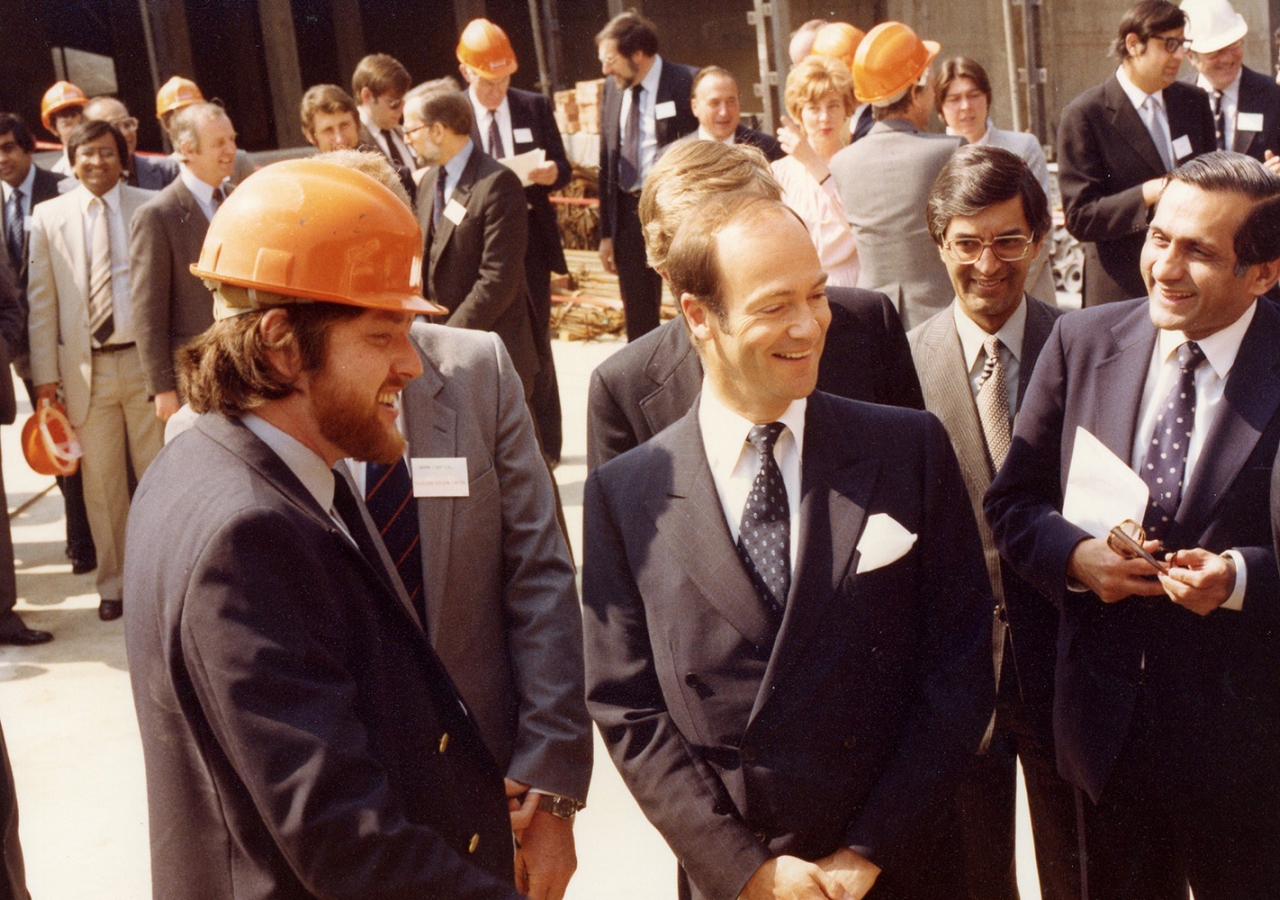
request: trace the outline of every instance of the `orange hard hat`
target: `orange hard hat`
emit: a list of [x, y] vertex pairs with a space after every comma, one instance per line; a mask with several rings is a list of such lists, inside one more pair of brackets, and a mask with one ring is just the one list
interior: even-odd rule
[[884, 22], [871, 29], [860, 44], [855, 55], [853, 70], [856, 99], [878, 106], [889, 105], [926, 74], [932, 61], [941, 49], [938, 43], [920, 39], [910, 27], [900, 22]]
[[69, 476], [76, 472], [82, 452], [78, 439], [61, 405], [56, 402], [43, 401], [24, 424], [21, 435], [21, 446], [28, 465], [38, 474], [56, 476]]
[[159, 90], [156, 96], [156, 117], [161, 120], [167, 114], [197, 102], [201, 102], [205, 99], [200, 89], [194, 81], [175, 75], [168, 80]]
[[359, 171], [319, 158], [286, 160], [267, 166], [247, 178], [219, 208], [211, 222], [198, 261], [189, 268], [217, 293], [216, 311], [219, 318], [302, 298], [383, 310], [439, 314], [449, 310], [422, 297], [422, 233], [412, 212], [391, 190]]
[[46, 91], [42, 98], [41, 107], [41, 122], [49, 132], [56, 134], [52, 119], [55, 114], [72, 107], [81, 107], [87, 104], [89, 98], [79, 87], [67, 81], [58, 81]]
[[458, 60], [481, 78], [498, 79], [514, 74], [518, 68], [517, 59], [507, 36], [502, 28], [484, 18], [477, 18], [468, 23], [462, 33], [456, 52]]
[[865, 32], [848, 23], [836, 22], [823, 25], [816, 33], [810, 54], [835, 58], [843, 61], [852, 73], [856, 51], [865, 36]]

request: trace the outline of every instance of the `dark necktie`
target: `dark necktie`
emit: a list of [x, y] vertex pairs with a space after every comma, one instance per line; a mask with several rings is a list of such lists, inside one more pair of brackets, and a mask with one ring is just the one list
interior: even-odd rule
[[394, 464], [368, 463], [366, 469], [366, 505], [398, 572], [412, 603], [425, 623], [425, 609], [423, 597], [423, 565], [419, 549], [420, 537], [416, 502], [413, 496], [412, 481], [405, 461], [402, 457]]
[[334, 480], [334, 493], [333, 508], [346, 526], [348, 532], [360, 552], [380, 576], [385, 583], [390, 584], [390, 578], [375, 545], [371, 534], [365, 524], [355, 497], [346, 480], [337, 470], [333, 470]]
[[435, 199], [432, 214], [432, 229], [433, 233], [438, 231], [442, 214], [445, 204], [445, 185], [447, 174], [443, 166], [437, 168], [435, 187]]
[[626, 193], [633, 190], [639, 181], [640, 172], [639, 155], [640, 111], [640, 95], [642, 88], [639, 84], [631, 88], [631, 100], [629, 112], [624, 125], [621, 143], [619, 165], [619, 188]]
[[1218, 150], [1225, 150], [1225, 117], [1222, 102], [1223, 92], [1215, 89], [1212, 93], [1216, 143]]
[[496, 111], [490, 111], [489, 116], [489, 152], [492, 157], [496, 159], [503, 159], [506, 155], [501, 134], [496, 118]]
[[1195, 403], [1195, 371], [1206, 357], [1196, 342], [1188, 341], [1177, 348], [1177, 361], [1180, 371], [1179, 378], [1162, 403], [1153, 434], [1140, 474], [1151, 493], [1143, 525], [1148, 540], [1162, 540], [1167, 534], [1177, 512], [1182, 493], [1188, 448], [1194, 427]]
[[871, 107], [867, 106], [857, 123], [851, 139], [850, 143], [854, 142], [865, 136], [875, 124], [875, 119]]
[[392, 131], [388, 129], [381, 129], [381, 133], [387, 146], [389, 158], [394, 162], [404, 166], [409, 167], [407, 162], [402, 155], [393, 137]]
[[215, 188], [212, 199], [215, 212], [228, 197], [231, 191], [231, 184], [223, 182]]
[[781, 471], [773, 453], [774, 446], [785, 425], [779, 421], [763, 425], [755, 425], [749, 430], [748, 441], [760, 456], [760, 467], [755, 478], [740, 522], [738, 550], [762, 597], [777, 607], [785, 606], [791, 580], [790, 559], [790, 516], [788, 499]]
[[995, 335], [988, 335], [984, 342], [986, 362], [978, 384], [977, 405], [984, 436], [994, 469], [999, 469], [1007, 454], [1011, 441], [1011, 427], [1006, 377], [999, 353], [1001, 342]]
[[24, 193], [19, 189], [14, 189], [11, 194], [8, 206], [5, 212], [6, 224], [6, 241], [15, 274], [21, 269], [24, 262], [23, 257], [24, 218], [23, 213]]

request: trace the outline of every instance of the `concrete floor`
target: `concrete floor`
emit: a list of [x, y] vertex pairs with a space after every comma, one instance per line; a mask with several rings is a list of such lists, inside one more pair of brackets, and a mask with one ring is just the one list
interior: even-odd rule
[[[19, 608], [29, 626], [54, 632], [55, 641], [35, 648], [0, 647], [0, 712], [17, 785], [29, 888], [34, 900], [141, 900], [151, 895], [144, 771], [128, 678], [121, 621], [102, 623], [97, 618], [93, 575], [73, 576], [65, 556], [61, 497], [51, 479], [32, 474], [20, 456], [17, 426], [0, 428], [0, 451], [10, 507], [18, 570]], [[667, 900], [674, 897], [675, 858], [633, 803], [597, 738], [596, 764], [588, 807], [577, 818], [579, 870], [568, 890], [567, 900], [608, 897], [612, 900]], [[555, 350], [566, 423], [563, 459], [557, 474], [576, 557], [580, 557], [582, 488], [585, 480], [585, 412], [588, 377], [593, 367], [622, 345], [618, 342], [574, 343], [556, 341]], [[1019, 835], [1020, 879], [1024, 898], [1038, 895], [1024, 802], [1022, 798]], [[23, 402], [18, 421], [30, 413]]]

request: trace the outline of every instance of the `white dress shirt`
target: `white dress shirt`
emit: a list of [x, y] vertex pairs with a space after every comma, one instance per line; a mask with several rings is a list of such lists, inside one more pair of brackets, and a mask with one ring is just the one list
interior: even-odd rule
[[[760, 456], [746, 439], [754, 424], [726, 407], [716, 395], [708, 380], [704, 376], [698, 415], [704, 450], [732, 539], [736, 543], [739, 537], [741, 517], [761, 463]], [[800, 523], [801, 475], [804, 423], [808, 399], [799, 399], [792, 402], [778, 420], [786, 426], [775, 443], [773, 451], [781, 471], [787, 495], [790, 515], [790, 558], [793, 574], [795, 570]]]
[[32, 195], [36, 171], [36, 167], [33, 162], [28, 168], [27, 176], [16, 188], [5, 181], [0, 181], [0, 200], [7, 211], [14, 190], [21, 190], [23, 195], [21, 203], [24, 220], [24, 229], [31, 212]]
[[[643, 185], [658, 157], [658, 149], [656, 131], [656, 99], [663, 63], [661, 55], [655, 55], [653, 64], [641, 83], [639, 123], [640, 127], [638, 160], [639, 166], [639, 185]], [[632, 93], [631, 88], [623, 90], [619, 124], [620, 141], [625, 135], [625, 126], [630, 112]], [[638, 185], [620, 185], [622, 190], [629, 191]]]
[[[134, 343], [135, 339], [131, 323], [129, 259], [129, 242], [122, 215], [120, 185], [116, 184], [101, 198], [109, 209], [108, 230], [111, 258], [111, 276], [113, 331], [107, 345]], [[77, 200], [82, 216], [86, 253], [90, 266], [92, 266], [93, 230], [98, 216], [102, 214], [101, 207], [91, 203], [95, 198], [94, 194], [82, 185], [78, 188]]]
[[[1001, 342], [1000, 360], [1005, 376], [1011, 422], [1017, 411], [1020, 361], [1025, 331], [1027, 312], [1026, 294], [1009, 320], [994, 334]], [[984, 342], [989, 335], [965, 314], [958, 299], [953, 306], [953, 315], [969, 377], [971, 392], [976, 401], [981, 384], [981, 378], [985, 365]]]
[[[1224, 148], [1232, 151], [1236, 129], [1236, 120], [1239, 108], [1239, 93], [1242, 69], [1233, 81], [1224, 90], [1220, 102], [1224, 120]], [[1204, 76], [1200, 75], [1195, 83], [1209, 94], [1211, 111], [1212, 110], [1214, 88]]]
[[[382, 130], [368, 115], [364, 107], [359, 107], [360, 120], [380, 150], [391, 159], [396, 159], [398, 155], [391, 153], [386, 141], [382, 134]], [[405, 140], [398, 126], [389, 130], [399, 151], [398, 158], [404, 160], [411, 168], [415, 165], [416, 157]]]
[[[1205, 360], [1195, 371], [1195, 421], [1188, 449], [1183, 481], [1184, 488], [1190, 484], [1207, 436], [1222, 408], [1225, 386], [1245, 334], [1256, 312], [1256, 300], [1234, 323], [1196, 342], [1204, 352]], [[1143, 390], [1138, 422], [1131, 451], [1131, 466], [1136, 473], [1143, 466], [1162, 403], [1180, 376], [1175, 350], [1189, 339], [1180, 331], [1159, 330]], [[1229, 549], [1226, 554], [1235, 561], [1237, 575], [1235, 588], [1223, 608], [1238, 610], [1242, 608], [1246, 585], [1246, 568], [1243, 556]]]
[[515, 155], [514, 144], [514, 136], [509, 104], [506, 94], [496, 110], [490, 111], [480, 103], [476, 96], [474, 84], [466, 92], [471, 103], [476, 124], [476, 130], [479, 134], [484, 151], [490, 155], [496, 157], [489, 143], [490, 123], [491, 114], [495, 116], [506, 156]]
[[[1132, 83], [1122, 65], [1117, 71], [1117, 78], [1122, 88], [1147, 128], [1153, 142], [1158, 144], [1163, 140], [1166, 145], [1164, 150], [1175, 168], [1179, 160], [1171, 144], [1177, 136], [1172, 135], [1168, 120], [1167, 110], [1164, 103], [1163, 90], [1149, 95]], [[1163, 136], [1157, 134], [1149, 123], [1143, 110], [1148, 98], [1154, 98], [1155, 106], [1155, 115], [1163, 125]]]
[[[700, 124], [696, 133], [698, 139], [715, 141], [719, 140], [711, 134]], [[736, 134], [731, 132], [728, 137], [720, 142], [727, 145], [734, 145], [736, 142]]]
[[179, 177], [192, 195], [206, 218], [211, 221], [217, 209], [214, 199], [215, 188], [193, 174], [184, 162], [179, 165]]

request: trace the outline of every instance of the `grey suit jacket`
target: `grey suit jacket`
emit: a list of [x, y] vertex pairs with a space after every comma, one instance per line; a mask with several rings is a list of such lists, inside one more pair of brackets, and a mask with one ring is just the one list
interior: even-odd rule
[[[958, 459], [980, 532], [989, 577], [996, 602], [993, 618], [993, 655], [998, 685], [1009, 622], [1001, 560], [983, 512], [983, 499], [994, 473], [973, 395], [953, 312], [954, 302], [910, 332], [908, 337], [928, 410], [938, 416], [947, 431]], [[1017, 402], [1019, 408], [1040, 352], [1052, 329], [1053, 323], [1064, 312], [1028, 296], [1027, 316], [1019, 363]], [[1015, 647], [1019, 646], [1015, 630]], [[1051, 651], [1053, 634], [1049, 638]]]
[[[61, 383], [68, 417], [73, 427], [83, 425], [89, 410], [92, 379], [92, 358], [88, 311], [89, 289], [89, 260], [80, 205], [83, 188], [79, 188], [34, 207], [29, 249], [28, 318], [32, 376], [34, 384]], [[126, 231], [154, 192], [120, 185], [120, 205]]]
[[177, 179], [179, 171], [179, 164], [168, 156], [146, 156], [135, 154], [132, 161], [133, 165], [129, 181], [135, 186], [150, 190], [159, 191]]
[[568, 548], [558, 527], [550, 474], [539, 451], [519, 379], [497, 335], [417, 323], [411, 333], [424, 365], [423, 375], [407, 384], [403, 393], [405, 429], [412, 458], [466, 458], [470, 496], [417, 499], [429, 637], [480, 726], [485, 741], [507, 777], [584, 802], [591, 773], [592, 735], [584, 701], [581, 615]]
[[134, 219], [130, 242], [134, 326], [148, 392], [152, 396], [177, 389], [173, 357], [179, 348], [204, 331], [213, 323], [212, 294], [188, 268], [198, 260], [209, 223], [192, 194], [178, 177], [141, 208]]
[[952, 301], [954, 289], [925, 223], [925, 203], [935, 178], [962, 140], [955, 137], [922, 133], [903, 119], [888, 119], [876, 123], [864, 138], [840, 151], [832, 159], [829, 167], [838, 187], [845, 212], [857, 240], [861, 270], [857, 286], [885, 293], [897, 306], [905, 328], [909, 330]]

